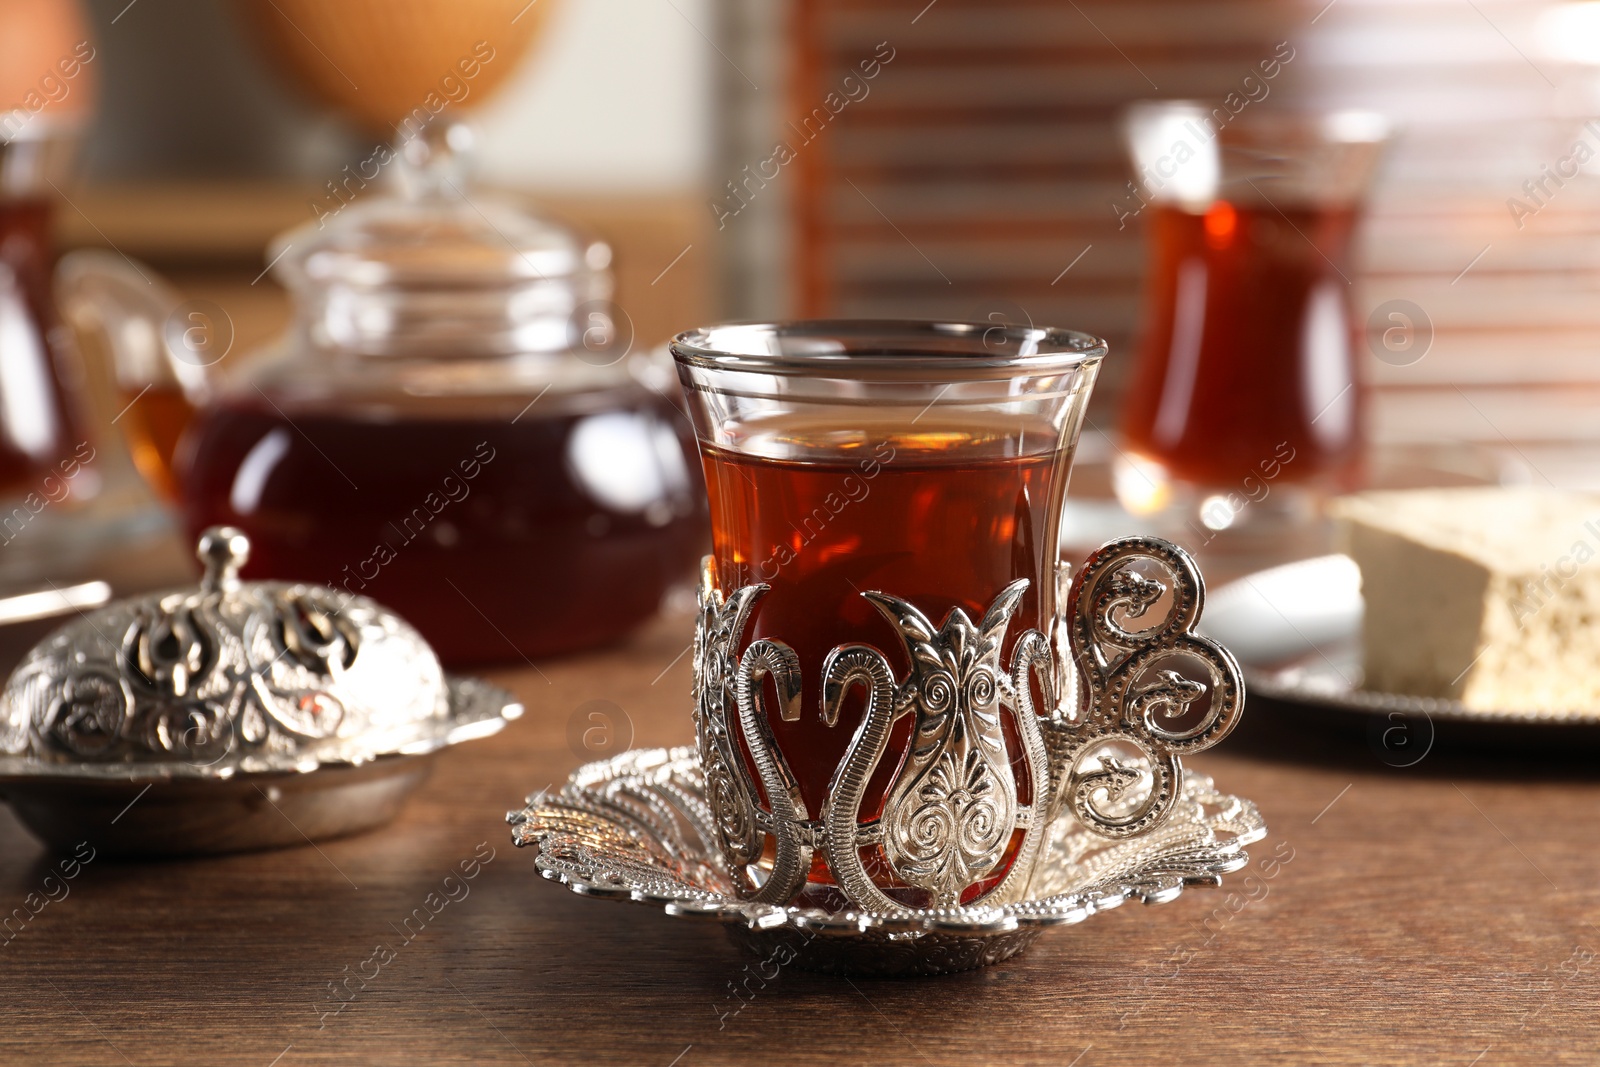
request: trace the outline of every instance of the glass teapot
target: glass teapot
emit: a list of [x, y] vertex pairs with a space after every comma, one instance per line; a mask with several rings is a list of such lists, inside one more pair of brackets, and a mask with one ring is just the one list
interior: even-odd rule
[[261, 354], [224, 360], [218, 309], [178, 304], [116, 257], [88, 254], [63, 261], [59, 280], [65, 305], [91, 308], [104, 328], [121, 388], [141, 415], [159, 487], [164, 458], [190, 537], [215, 524], [244, 529], [254, 548], [244, 577], [318, 582], [384, 602], [420, 630], [448, 665], [536, 658], [607, 643], [654, 613], [669, 588], [690, 575], [707, 542], [704, 494], [688, 425], [671, 401], [648, 387], [615, 324], [609, 246], [469, 188], [464, 172], [472, 131], [462, 123], [437, 120], [394, 152], [400, 196], [369, 196], [279, 236], [268, 251], [270, 267], [291, 293], [295, 312], [289, 330]]

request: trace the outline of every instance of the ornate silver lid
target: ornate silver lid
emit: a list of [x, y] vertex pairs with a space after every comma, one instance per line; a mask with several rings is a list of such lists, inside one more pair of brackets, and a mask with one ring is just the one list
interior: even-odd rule
[[65, 777], [110, 780], [231, 777], [238, 773], [313, 771], [322, 766], [360, 764], [384, 755], [418, 755], [472, 737], [493, 733], [522, 710], [507, 694], [470, 680], [447, 679], [433, 650], [415, 629], [376, 602], [313, 584], [240, 582], [237, 573], [249, 554], [249, 540], [237, 529], [216, 526], [201, 535], [197, 552], [206, 569], [199, 587], [115, 602], [60, 628], [32, 650], [12, 674], [0, 699], [0, 778]]
[[364, 197], [347, 207], [331, 197], [315, 219], [277, 236], [268, 250], [272, 270], [295, 297], [298, 330], [315, 348], [370, 357], [422, 358], [454, 361], [510, 356], [524, 357], [554, 373], [588, 375], [597, 363], [560, 359], [572, 349], [593, 347], [591, 332], [603, 320], [609, 344], [612, 285], [610, 246], [510, 199], [477, 190], [470, 179], [473, 134], [466, 122], [441, 117], [392, 152], [400, 195]]

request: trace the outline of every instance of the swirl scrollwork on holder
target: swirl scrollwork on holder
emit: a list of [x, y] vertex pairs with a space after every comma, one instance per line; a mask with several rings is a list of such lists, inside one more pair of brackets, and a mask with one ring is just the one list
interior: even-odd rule
[[[1114, 840], [1143, 834], [1168, 819], [1183, 792], [1181, 755], [1209, 748], [1233, 729], [1243, 704], [1243, 687], [1237, 665], [1226, 650], [1193, 632], [1204, 599], [1200, 573], [1184, 551], [1158, 538], [1127, 538], [1092, 554], [1071, 588], [1065, 622], [1079, 686], [1079, 700], [1063, 708], [1056, 699], [1057, 666], [1050, 641], [1036, 629], [1017, 634], [1009, 665], [1001, 662], [1008, 629], [1029, 584], [1020, 579], [1001, 591], [978, 622], [958, 607], [938, 626], [912, 603], [876, 590], [861, 593], [895, 629], [910, 667], [898, 680], [886, 654], [868, 644], [837, 645], [822, 662], [820, 713], [825, 725], [838, 726], [847, 693], [861, 688], [865, 705], [816, 815], [810, 812], [775, 736], [763, 693], [770, 680], [777, 697], [776, 718], [795, 722], [803, 713], [801, 664], [788, 644], [765, 637], [736, 652], [767, 585], [744, 586], [723, 598], [708, 560], [694, 649], [697, 743], [719, 849], [741, 897], [763, 903], [786, 904], [803, 889], [818, 850], [848, 903], [873, 913], [904, 911], [910, 889], [922, 906], [942, 909], [1015, 900], [1025, 893], [1049, 825], [1065, 807], [1091, 832]], [[892, 759], [880, 815], [863, 821], [873, 783]], [[896, 724], [909, 715], [908, 750], [891, 752]], [[1124, 762], [1110, 749], [1130, 746], [1140, 758]]]
[[[774, 739], [760, 696], [764, 681], [770, 674], [780, 694], [780, 717], [791, 721], [799, 715], [801, 688], [798, 658], [788, 646], [776, 641], [755, 641], [741, 658], [736, 651], [756, 602], [770, 588], [764, 584], [741, 587], [724, 599], [717, 587], [708, 562], [700, 588], [700, 610], [694, 645], [695, 731], [718, 843], [739, 892], [753, 902], [785, 903], [800, 890], [810, 866], [812, 850], [801, 828], [808, 818], [806, 805]], [[771, 808], [765, 808], [732, 727], [735, 720]], [[769, 835], [774, 841], [775, 858], [769, 870], [757, 870]]]
[[[1244, 701], [1243, 680], [1233, 656], [1219, 645], [1192, 632], [1203, 608], [1204, 586], [1198, 567], [1183, 549], [1154, 537], [1131, 537], [1109, 543], [1090, 556], [1072, 584], [1067, 607], [1068, 640], [1077, 669], [1080, 697], [1073, 714], [1059, 709], [1043, 721], [1052, 767], [1052, 816], [1065, 804], [1086, 828], [1104, 837], [1127, 838], [1147, 831], [1166, 819], [1182, 792], [1182, 755], [1205, 750], [1224, 738], [1237, 723]], [[1107, 751], [1118, 742], [1138, 751], [1148, 771], [1117, 759]], [[1142, 627], [1132, 625], [1146, 620], [1165, 598], [1165, 615]], [[1206, 680], [1188, 678], [1175, 667], [1185, 664]], [[1141, 563], [1163, 574], [1153, 578], [1135, 568]], [[1132, 794], [1148, 778], [1142, 799]], [[1084, 767], [1093, 756], [1097, 767]]]
[[775, 851], [770, 872], [754, 897], [764, 902], [783, 903], [801, 887], [811, 866], [812, 846], [795, 830], [808, 820], [808, 813], [798, 785], [780, 751], [764, 709], [761, 695], [764, 681], [770, 675], [778, 692], [780, 718], [788, 722], [798, 719], [800, 711], [801, 681], [799, 659], [793, 650], [782, 642], [764, 639], [753, 642], [741, 657], [736, 677], [735, 692], [742, 733], [766, 796], [774, 829]]
[[[815, 848], [821, 849], [838, 888], [854, 906], [880, 912], [904, 910], [867, 870], [862, 851], [880, 846], [894, 881], [922, 892], [932, 907], [957, 907], [980, 883], [993, 882], [979, 895], [997, 901], [1021, 893], [1043, 835], [1042, 801], [1049, 778], [1046, 747], [1029, 688], [1035, 679], [1048, 701], [1053, 672], [1048, 641], [1032, 629], [1018, 638], [1009, 669], [1000, 662], [1006, 631], [1029, 583], [1022, 579], [1003, 590], [978, 623], [956, 608], [939, 627], [910, 602], [874, 590], [862, 594], [896, 628], [912, 667], [898, 682], [885, 654], [869, 645], [841, 645], [823, 663], [821, 713], [826, 725], [837, 725], [845, 696], [854, 686], [866, 689], [865, 708], [833, 777], [820, 818], [812, 818], [773, 735], [761, 694], [766, 677], [776, 685], [779, 718], [794, 722], [802, 710], [800, 664], [788, 645], [769, 639], [754, 641], [739, 657], [734, 651], [765, 585], [745, 586], [723, 599], [709, 567], [703, 580], [695, 656], [697, 740], [719, 846], [741, 896], [760, 902], [785, 903], [803, 888]], [[891, 730], [905, 715], [912, 715], [910, 750], [894, 773], [879, 819], [860, 820], [869, 784], [888, 753]], [[1028, 775], [1025, 787], [1016, 780], [1002, 716], [1010, 714]], [[771, 858], [767, 869], [756, 873], [763, 855]]]

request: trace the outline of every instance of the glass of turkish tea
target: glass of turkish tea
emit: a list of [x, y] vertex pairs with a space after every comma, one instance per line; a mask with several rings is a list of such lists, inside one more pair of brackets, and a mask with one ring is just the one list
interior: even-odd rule
[[[799, 705], [768, 700], [766, 717], [806, 812], [820, 814], [862, 720], [866, 702], [859, 690], [844, 694], [843, 705], [826, 710], [823, 679], [835, 648], [862, 644], [883, 651], [898, 680], [914, 673], [908, 636], [924, 618], [930, 635], [960, 612], [973, 621], [984, 619], [1011, 585], [1026, 582], [1000, 639], [999, 663], [1009, 664], [1018, 639], [1029, 629], [1051, 634], [1057, 611], [1057, 564], [1061, 514], [1080, 427], [1106, 346], [1084, 333], [1019, 326], [866, 321], [725, 325], [679, 334], [672, 346], [698, 442], [710, 502], [713, 546], [704, 577], [717, 598], [734, 598], [745, 587], [764, 586], [746, 628], [732, 636], [739, 655], [761, 640], [782, 641], [798, 657]], [[884, 817], [889, 790], [917, 739], [909, 715], [897, 717], [858, 808], [863, 824]], [[1030, 782], [1011, 709], [994, 705], [992, 718], [973, 719], [974, 736], [988, 723], [1004, 740], [1021, 803], [1044, 784]], [[826, 908], [840, 905], [832, 873], [818, 852], [801, 898]], [[865, 858], [872, 879], [910, 906], [929, 903], [893, 878], [882, 854]], [[993, 842], [1000, 859], [966, 897], [983, 892], [1004, 877], [1017, 845], [1013, 840]], [[924, 694], [936, 694], [942, 674], [916, 674]], [[972, 678], [962, 674], [953, 706], [967, 706]], [[883, 593], [915, 607], [896, 617]], [[969, 705], [986, 716], [987, 699], [979, 693]], [[736, 749], [750, 760], [748, 740], [740, 737]]]
[[1134, 513], [1155, 516], [1163, 531], [1204, 545], [1222, 530], [1273, 535], [1313, 519], [1325, 494], [1351, 487], [1361, 471], [1365, 403], [1358, 327], [1353, 318], [1351, 246], [1363, 196], [1388, 133], [1388, 122], [1372, 112], [1297, 113], [1217, 107], [1175, 100], [1134, 105], [1124, 127], [1137, 174], [1116, 214], [1124, 225], [1136, 218], [1146, 226], [1149, 254], [1141, 335], [1122, 411], [1120, 453], [1114, 470], [1116, 495]]

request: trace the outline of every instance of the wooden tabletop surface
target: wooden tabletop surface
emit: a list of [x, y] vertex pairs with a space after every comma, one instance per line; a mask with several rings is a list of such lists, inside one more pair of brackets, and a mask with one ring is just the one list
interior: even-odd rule
[[[734, 992], [747, 962], [718, 929], [637, 906], [582, 899], [537, 877], [531, 856], [512, 847], [502, 816], [528, 793], [561, 781], [577, 764], [618, 748], [688, 742], [689, 618], [665, 617], [618, 650], [491, 674], [523, 697], [529, 713], [501, 735], [444, 753], [431, 778], [388, 829], [317, 846], [208, 859], [130, 864], [99, 857], [71, 867], [73, 878], [0, 808], [0, 911], [30, 914], [0, 946], [0, 1062], [95, 1064], [632, 1064], [944, 1064], [1363, 1063], [1470, 1064], [1593, 1062], [1600, 1048], [1600, 891], [1596, 879], [1600, 800], [1591, 758], [1568, 753], [1434, 751], [1409, 768], [1362, 736], [1307, 732], [1282, 711], [1257, 703], [1232, 739], [1193, 763], [1262, 807], [1271, 833], [1252, 849], [1251, 869], [1159, 907], [1129, 906], [1047, 934], [1020, 958], [976, 972], [936, 979], [855, 981], [785, 969], [756, 993]], [[582, 736], [595, 707], [611, 709], [617, 730]], [[400, 922], [431, 899], [432, 920], [403, 934]]]

